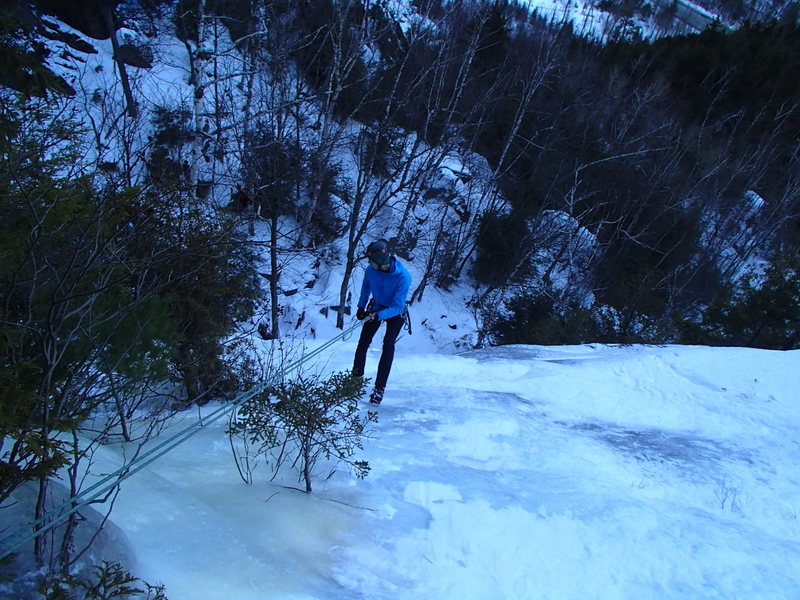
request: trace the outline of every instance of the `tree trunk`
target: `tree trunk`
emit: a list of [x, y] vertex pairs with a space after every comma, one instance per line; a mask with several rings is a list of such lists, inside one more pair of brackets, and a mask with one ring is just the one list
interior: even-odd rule
[[206, 138], [205, 125], [206, 121], [204, 98], [207, 86], [206, 75], [209, 51], [206, 51], [206, 19], [205, 10], [206, 0], [198, 0], [197, 17], [198, 24], [196, 49], [187, 41], [185, 43], [190, 60], [190, 82], [194, 90], [193, 97], [194, 134], [191, 144], [191, 158], [187, 183], [189, 192], [193, 197], [197, 197], [197, 187], [199, 176], [199, 167], [204, 154], [203, 149], [203, 142]]
[[354, 264], [352, 259], [348, 258], [345, 265], [345, 270], [340, 287], [339, 298], [339, 308], [337, 314], [336, 328], [340, 329], [344, 329], [344, 311], [346, 303], [349, 282], [354, 270]]
[[312, 469], [311, 458], [310, 440], [305, 440], [302, 442], [303, 466], [303, 476], [305, 484], [305, 489], [306, 493], [312, 493], [312, 486], [311, 482], [312, 478], [311, 467]]
[[121, 83], [127, 104], [127, 113], [132, 118], [138, 117], [138, 109], [132, 93], [125, 65], [120, 57], [119, 50], [119, 44], [116, 33], [115, 21], [113, 12], [114, 10], [113, 5], [109, 3], [104, 7], [103, 14], [105, 22], [110, 38], [114, 55], [113, 59], [117, 67], [120, 77]]
[[271, 269], [270, 286], [270, 309], [272, 333], [273, 339], [278, 339], [280, 336], [280, 329], [279, 318], [280, 314], [279, 297], [279, 281], [280, 277], [278, 259], [278, 216], [277, 211], [273, 211], [270, 221], [270, 265]]

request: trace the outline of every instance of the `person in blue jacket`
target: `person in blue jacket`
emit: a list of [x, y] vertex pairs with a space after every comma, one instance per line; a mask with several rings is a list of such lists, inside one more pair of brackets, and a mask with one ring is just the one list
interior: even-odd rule
[[355, 354], [352, 372], [354, 376], [363, 377], [368, 349], [382, 322], [387, 324], [374, 389], [370, 396], [370, 403], [375, 404], [381, 403], [393, 360], [396, 341], [404, 324], [407, 297], [411, 284], [411, 277], [407, 270], [389, 250], [386, 240], [381, 239], [371, 242], [367, 248], [367, 255], [369, 266], [365, 269], [357, 311], [357, 318], [364, 322]]

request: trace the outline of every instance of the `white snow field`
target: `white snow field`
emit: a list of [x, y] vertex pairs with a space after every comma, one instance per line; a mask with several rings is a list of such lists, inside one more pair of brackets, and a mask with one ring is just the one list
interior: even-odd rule
[[[736, 348], [621, 346], [507, 346], [452, 355], [419, 352], [408, 335], [401, 339], [379, 419], [361, 455], [373, 468], [366, 480], [356, 480], [345, 468], [317, 481], [311, 495], [283, 487], [298, 485], [292, 472], [271, 483], [266, 469], [254, 485], [245, 485], [236, 473], [222, 418], [126, 482], [111, 518], [126, 534], [136, 557], [133, 573], [152, 583], [163, 582], [170, 600], [356, 599], [507, 600], [800, 599], [800, 351], [782, 352]], [[319, 366], [324, 372], [349, 368], [355, 339], [338, 344]], [[371, 350], [367, 369], [376, 368], [378, 349]]]

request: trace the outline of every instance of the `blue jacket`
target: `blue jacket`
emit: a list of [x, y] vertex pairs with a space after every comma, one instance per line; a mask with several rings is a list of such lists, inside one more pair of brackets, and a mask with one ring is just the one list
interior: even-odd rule
[[368, 265], [365, 271], [358, 303], [358, 307], [366, 308], [370, 295], [374, 300], [374, 310], [380, 320], [385, 320], [404, 313], [406, 309], [406, 303], [411, 284], [411, 276], [403, 265], [393, 256], [391, 260], [391, 267], [389, 271], [384, 273]]

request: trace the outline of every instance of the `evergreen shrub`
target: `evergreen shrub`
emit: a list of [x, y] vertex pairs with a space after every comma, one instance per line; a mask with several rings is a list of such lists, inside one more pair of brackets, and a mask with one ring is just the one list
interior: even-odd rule
[[800, 348], [800, 253], [795, 252], [777, 258], [762, 274], [751, 272], [743, 279], [739, 289], [724, 294], [704, 310], [698, 322], [689, 322], [685, 320], [680, 323], [684, 342], [790, 350]]
[[[343, 462], [349, 466], [357, 477], [362, 478], [368, 474], [369, 463], [354, 458], [356, 451], [363, 449], [363, 440], [367, 436], [369, 424], [377, 420], [377, 414], [369, 410], [365, 415], [358, 409], [358, 399], [364, 394], [366, 382], [363, 378], [353, 377], [347, 372], [337, 372], [323, 380], [305, 376], [277, 384], [242, 405], [231, 422], [228, 432], [232, 440], [240, 438], [245, 453], [234, 453], [240, 474], [247, 484], [252, 481], [252, 467], [262, 458], [272, 467], [274, 478], [285, 464], [298, 471], [306, 492], [311, 492], [315, 469], [321, 459]], [[250, 447], [255, 456], [249, 455]]]
[[498, 318], [493, 327], [492, 335], [499, 344], [530, 344], [551, 345], [574, 344], [602, 341], [602, 328], [596, 316], [588, 309], [580, 307], [571, 307], [562, 313], [557, 311], [551, 298], [546, 295], [523, 295], [506, 302], [507, 314]]

